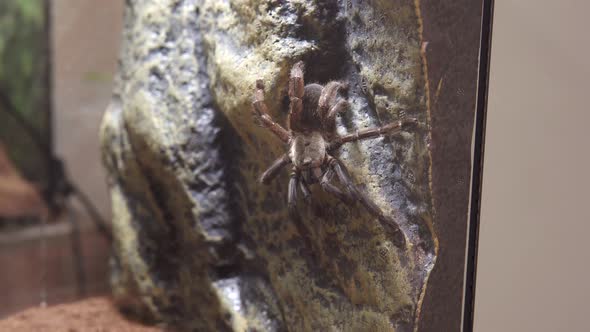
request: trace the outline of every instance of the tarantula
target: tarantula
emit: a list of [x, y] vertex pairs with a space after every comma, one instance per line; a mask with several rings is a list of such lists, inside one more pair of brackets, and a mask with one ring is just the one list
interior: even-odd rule
[[[253, 105], [253, 113], [263, 127], [267, 128], [288, 146], [288, 151], [275, 161], [260, 177], [260, 183], [267, 184], [276, 177], [282, 168], [289, 164], [293, 165], [288, 186], [288, 206], [291, 214], [296, 213], [296, 203], [299, 190], [308, 202], [311, 194], [308, 186], [318, 183], [322, 189], [349, 204], [357, 200], [372, 214], [397, 234], [402, 244], [406, 241], [399, 227], [392, 218], [387, 217], [378, 206], [357, 188], [344, 165], [333, 153], [345, 143], [399, 133], [403, 129], [417, 124], [417, 120], [413, 118], [398, 121], [384, 126], [362, 130], [343, 136], [336, 134], [335, 116], [349, 108], [348, 102], [339, 95], [339, 90], [348, 90], [348, 84], [332, 80], [324, 86], [315, 83], [304, 85], [303, 70], [305, 65], [300, 61], [293, 66], [290, 75], [288, 93], [290, 104], [286, 130], [269, 116], [264, 99], [264, 83], [259, 78], [256, 82], [256, 90]], [[335, 174], [343, 189], [336, 186], [331, 182]]]

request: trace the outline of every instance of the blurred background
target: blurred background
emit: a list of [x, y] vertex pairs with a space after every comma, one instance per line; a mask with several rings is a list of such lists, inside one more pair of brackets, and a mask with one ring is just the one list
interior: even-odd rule
[[[96, 1], [92, 0], [1, 0], [0, 5], [0, 35], [5, 37], [0, 39], [0, 93], [8, 95], [23, 121], [19, 122], [4, 110], [7, 105], [0, 105], [0, 143], [5, 145], [5, 154], [18, 170], [20, 177], [4, 172], [0, 155], [0, 201], [7, 190], [21, 194], [14, 195], [9, 207], [15, 210], [15, 206], [38, 203], [37, 198], [31, 198], [31, 186], [44, 189], [51, 185], [51, 166], [42, 150], [52, 143], [54, 152], [67, 166], [68, 177], [90, 200], [103, 218], [108, 220], [110, 212], [105, 173], [100, 158], [98, 132], [102, 114], [110, 100], [122, 28], [123, 0]], [[73, 193], [66, 201], [68, 209], [60, 212], [60, 217], [46, 228], [47, 239], [46, 268], [40, 260], [39, 226], [35, 218], [19, 216], [0, 217], [0, 297], [0, 317], [40, 303], [43, 273], [47, 292], [47, 301], [51, 304], [71, 301], [77, 298], [108, 292], [108, 242], [97, 230], [86, 210]], [[72, 218], [79, 222], [79, 246], [72, 237]], [[51, 23], [50, 37], [45, 27], [49, 19]], [[30, 131], [38, 133], [39, 137], [32, 140]], [[22, 122], [28, 123], [32, 127], [28, 132]], [[29, 182], [13, 180], [25, 177]], [[51, 109], [51, 120], [46, 109]]]
[[[590, 49], [585, 20], [590, 3], [582, 0], [542, 0], [498, 1], [495, 10], [484, 175], [476, 300], [475, 331], [587, 331], [586, 318], [590, 316], [590, 269], [586, 266], [589, 252], [586, 245], [590, 224], [589, 198], [590, 168], [588, 125], [590, 118], [586, 98], [590, 73]], [[9, 117], [0, 113], [0, 139], [6, 147], [4, 160], [0, 154], [0, 175], [13, 180], [25, 203], [39, 204], [40, 198], [31, 193], [50, 184], [49, 163], [37, 149], [53, 141], [54, 152], [67, 163], [69, 176], [90, 199], [107, 221], [110, 213], [104, 173], [100, 160], [98, 130], [102, 113], [109, 101], [117, 59], [124, 1], [66, 0], [51, 0], [50, 17], [46, 17], [42, 0], [3, 1], [0, 5], [0, 33], [28, 43], [0, 42], [0, 86], [5, 93], [17, 91], [13, 98], [15, 105], [39, 134], [43, 143], [37, 143]], [[24, 216], [0, 218], [0, 318], [40, 302], [41, 276], [45, 273], [48, 303], [66, 302], [81, 297], [108, 292], [108, 243], [97, 230], [83, 205], [72, 199], [71, 212], [62, 211], [63, 218], [47, 227], [47, 267], [40, 262], [39, 226], [32, 218]], [[80, 249], [73, 249], [71, 216], [80, 222]], [[42, 110], [49, 100], [53, 100], [51, 120]], [[47, 18], [52, 22], [51, 38], [47, 39], [44, 28]], [[51, 64], [52, 76], [43, 74], [49, 60]], [[17, 172], [7, 164], [6, 159], [15, 161]], [[81, 268], [84, 287], [79, 286]]]

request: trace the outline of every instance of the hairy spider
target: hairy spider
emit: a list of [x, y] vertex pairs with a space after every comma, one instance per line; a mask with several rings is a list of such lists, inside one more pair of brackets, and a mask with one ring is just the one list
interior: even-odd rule
[[[299, 190], [307, 202], [310, 198], [309, 185], [319, 184], [323, 190], [335, 196], [346, 203], [359, 202], [383, 224], [393, 230], [402, 246], [405, 242], [405, 237], [396, 222], [388, 216], [356, 186], [344, 165], [333, 153], [345, 143], [387, 135], [396, 134], [406, 127], [417, 124], [417, 119], [411, 118], [402, 120], [380, 127], [361, 130], [351, 134], [340, 136], [336, 133], [335, 118], [337, 114], [346, 110], [349, 105], [345, 98], [339, 96], [339, 91], [348, 89], [348, 84], [332, 80], [324, 86], [317, 84], [304, 85], [303, 73], [304, 65], [301, 61], [293, 66], [290, 75], [288, 93], [290, 100], [290, 107], [286, 129], [274, 121], [268, 114], [267, 107], [264, 101], [264, 85], [262, 80], [256, 80], [256, 90], [253, 105], [253, 113], [263, 127], [267, 128], [288, 146], [288, 151], [275, 161], [260, 177], [260, 182], [267, 184], [276, 177], [282, 168], [289, 164], [293, 164], [288, 189], [288, 206], [291, 214], [296, 213], [296, 203]], [[343, 188], [336, 187], [331, 181], [335, 174]]]

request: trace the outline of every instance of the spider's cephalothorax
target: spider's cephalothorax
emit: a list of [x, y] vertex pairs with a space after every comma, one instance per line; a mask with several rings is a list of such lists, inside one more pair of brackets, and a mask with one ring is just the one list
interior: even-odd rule
[[[405, 241], [405, 237], [393, 219], [385, 216], [381, 209], [357, 188], [343, 164], [332, 154], [345, 143], [399, 133], [403, 129], [417, 123], [416, 119], [410, 118], [380, 127], [361, 130], [349, 135], [339, 136], [335, 129], [335, 116], [348, 108], [348, 103], [338, 92], [347, 89], [347, 84], [335, 81], [331, 81], [324, 86], [317, 84], [304, 85], [303, 74], [303, 62], [298, 62], [292, 67], [288, 92], [290, 100], [290, 108], [287, 123], [287, 129], [276, 123], [268, 114], [264, 98], [264, 85], [262, 80], [257, 80], [253, 112], [263, 126], [269, 129], [288, 146], [288, 151], [274, 162], [261, 176], [260, 181], [267, 185], [285, 165], [292, 164], [292, 170], [288, 188], [288, 205], [291, 213], [295, 213], [297, 195], [300, 190], [306, 200], [310, 198], [309, 185], [318, 184], [327, 192], [348, 203], [359, 201], [372, 214], [398, 234], [401, 246]], [[335, 186], [331, 181], [335, 175], [343, 188]]]

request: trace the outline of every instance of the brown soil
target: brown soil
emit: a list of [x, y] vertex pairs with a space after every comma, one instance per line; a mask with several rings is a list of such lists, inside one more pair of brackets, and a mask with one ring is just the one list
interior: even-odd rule
[[11, 316], [0, 321], [0, 331], [12, 331], [27, 332], [31, 331], [40, 332], [87, 332], [160, 332], [165, 330], [160, 328], [145, 326], [139, 323], [128, 320], [119, 313], [109, 298], [105, 297], [96, 297], [81, 301], [44, 308], [31, 308]]

